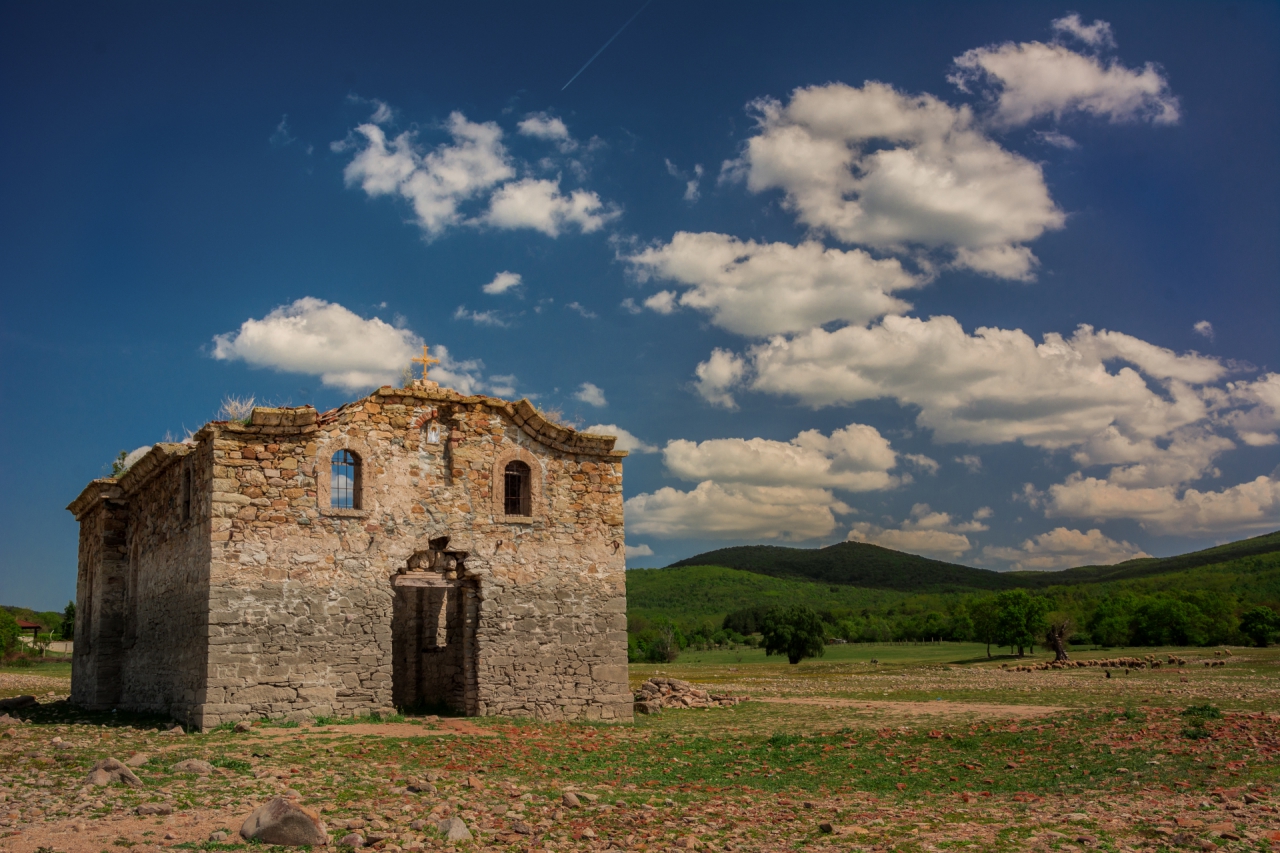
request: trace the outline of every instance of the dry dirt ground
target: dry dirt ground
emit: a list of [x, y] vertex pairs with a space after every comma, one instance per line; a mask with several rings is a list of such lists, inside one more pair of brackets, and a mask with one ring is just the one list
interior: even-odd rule
[[[250, 733], [169, 734], [164, 720], [82, 714], [64, 703], [68, 680], [0, 672], [0, 696], [33, 691], [43, 704], [14, 712], [23, 722], [0, 726], [0, 853], [149, 853], [176, 849], [263, 850], [243, 843], [235, 831], [253, 808], [275, 795], [295, 796], [322, 813], [335, 843], [351, 832], [382, 851], [416, 850], [599, 851], [952, 850], [1280, 850], [1280, 731], [1280, 653], [1236, 650], [1227, 666], [1103, 678], [1095, 671], [1014, 673], [993, 665], [864, 667], [818, 662], [798, 668], [667, 667], [671, 674], [758, 698], [729, 709], [667, 711], [627, 726], [488, 719], [424, 718], [316, 726], [257, 725]], [[105, 757], [133, 759], [143, 788], [85, 786], [91, 764]], [[476, 839], [449, 844], [433, 828], [440, 819], [461, 816]], [[201, 757], [216, 766], [211, 776], [174, 774], [174, 762]], [[171, 815], [139, 817], [140, 804], [167, 805]], [[580, 807], [564, 805], [567, 790], [581, 794]]]

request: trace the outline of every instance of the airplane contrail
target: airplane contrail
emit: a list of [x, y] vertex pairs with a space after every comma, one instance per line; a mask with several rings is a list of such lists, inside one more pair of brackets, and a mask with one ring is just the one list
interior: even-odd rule
[[625, 23], [619, 29], [570, 79], [562, 88], [563, 91], [611, 44], [626, 28], [653, 1], [647, 0], [637, 12]]

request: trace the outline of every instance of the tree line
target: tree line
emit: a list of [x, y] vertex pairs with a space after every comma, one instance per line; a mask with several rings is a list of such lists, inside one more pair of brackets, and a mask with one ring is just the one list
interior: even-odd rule
[[1267, 645], [1280, 633], [1280, 615], [1272, 605], [1244, 605], [1231, 593], [1208, 589], [1149, 593], [1120, 591], [1089, 599], [1011, 589], [991, 595], [959, 595], [937, 610], [902, 606], [857, 611], [816, 608], [803, 605], [750, 607], [727, 614], [718, 625], [710, 620], [683, 625], [661, 618], [632, 617], [629, 621], [629, 658], [634, 662], [673, 661], [682, 650], [764, 645], [769, 652], [791, 654], [794, 649], [814, 650], [801, 656], [815, 656], [828, 642], [959, 641], [984, 643], [989, 657], [994, 649], [1006, 648], [1020, 656], [1040, 644], [1063, 657], [1071, 644], [1110, 647], [1147, 646]]

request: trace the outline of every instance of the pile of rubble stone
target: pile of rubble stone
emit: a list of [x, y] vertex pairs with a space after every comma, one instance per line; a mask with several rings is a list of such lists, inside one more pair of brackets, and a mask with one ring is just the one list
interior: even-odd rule
[[745, 697], [712, 694], [682, 680], [663, 677], [653, 677], [642, 684], [635, 694], [635, 713], [648, 714], [660, 713], [663, 708], [702, 708], [732, 706], [744, 701]]

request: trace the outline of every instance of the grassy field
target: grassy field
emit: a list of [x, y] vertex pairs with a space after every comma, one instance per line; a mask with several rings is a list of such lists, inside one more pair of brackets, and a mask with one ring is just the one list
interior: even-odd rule
[[[1014, 673], [973, 644], [830, 646], [826, 657], [793, 666], [758, 652], [690, 653], [671, 665], [632, 667], [633, 684], [659, 673], [753, 699], [730, 708], [670, 710], [623, 725], [500, 719], [416, 719], [331, 726], [261, 724], [248, 733], [167, 734], [161, 719], [81, 712], [59, 701], [19, 712], [27, 720], [0, 737], [0, 851], [90, 853], [121, 849], [251, 850], [234, 833], [251, 808], [286, 790], [322, 812], [336, 841], [353, 831], [385, 851], [449, 848], [433, 827], [445, 815], [461, 815], [477, 838], [456, 848], [525, 851], [664, 850], [1019, 850], [1214, 848], [1261, 851], [1280, 841], [1280, 819], [1272, 792], [1280, 776], [1280, 649], [1178, 650], [1188, 665], [1105, 675], [1098, 669]], [[138, 753], [143, 788], [80, 789], [93, 761]], [[174, 762], [201, 757], [216, 766], [212, 777], [174, 774]], [[134, 816], [141, 803], [168, 804], [170, 816]], [[593, 795], [578, 809], [560, 803], [565, 789]], [[1077, 654], [1112, 658], [1122, 652], [1096, 650]], [[226, 841], [207, 840], [218, 829], [231, 832]], [[31, 676], [0, 672], [0, 682]]]

